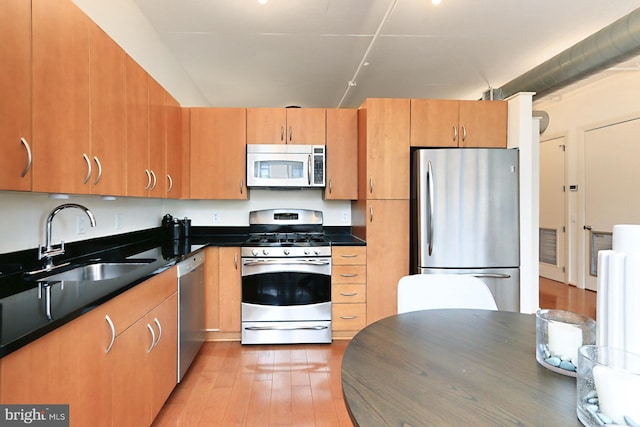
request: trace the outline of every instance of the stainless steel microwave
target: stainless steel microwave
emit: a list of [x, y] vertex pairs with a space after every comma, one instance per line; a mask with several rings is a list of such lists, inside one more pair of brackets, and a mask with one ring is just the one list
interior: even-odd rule
[[298, 188], [317, 187], [325, 187], [325, 145], [279, 144], [247, 144], [247, 187], [269, 187], [278, 188], [289, 187]]

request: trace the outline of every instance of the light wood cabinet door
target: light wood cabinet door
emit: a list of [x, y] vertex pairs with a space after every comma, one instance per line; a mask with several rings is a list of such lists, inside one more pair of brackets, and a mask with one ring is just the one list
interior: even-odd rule
[[326, 109], [326, 186], [323, 197], [328, 200], [355, 200], [358, 196], [358, 118], [356, 109]]
[[242, 108], [191, 108], [191, 154], [190, 199], [233, 199], [242, 200], [247, 199], [246, 180], [246, 110]]
[[462, 132], [459, 145], [461, 147], [474, 147], [503, 148], [507, 148], [507, 130], [508, 104], [504, 101], [460, 101], [459, 110], [459, 118], [460, 128]]
[[91, 23], [88, 17], [69, 0], [32, 0], [33, 130], [33, 190], [40, 192], [90, 193], [89, 181], [91, 164], [89, 132], [90, 118], [89, 112], [90, 100], [90, 68], [89, 59], [90, 43], [89, 28]]
[[219, 326], [220, 332], [241, 332], [241, 292], [240, 247], [219, 247]]
[[178, 318], [177, 293], [174, 293], [146, 317], [146, 321], [156, 330], [156, 343], [150, 355], [151, 359], [152, 383], [149, 392], [151, 399], [151, 421], [159, 413], [167, 399], [177, 384], [177, 328]]
[[284, 144], [288, 143], [296, 144], [325, 145], [326, 137], [326, 125], [325, 110], [318, 108], [247, 108], [247, 127], [246, 144]]
[[425, 99], [411, 99], [411, 146], [420, 147], [458, 147], [459, 133], [459, 127], [458, 123], [459, 113], [459, 101], [455, 100]]
[[219, 285], [219, 247], [207, 247], [205, 250], [205, 330], [210, 331], [215, 331], [219, 330], [220, 320], [219, 314], [220, 310]]
[[405, 275], [409, 274], [409, 200], [370, 200], [366, 202], [368, 216], [366, 228], [367, 254], [367, 323], [369, 324], [384, 317], [397, 313], [397, 285], [400, 278]]
[[149, 196], [156, 198], [165, 198], [167, 195], [166, 176], [167, 172], [166, 161], [166, 133], [167, 125], [166, 121], [167, 99], [167, 93], [163, 87], [156, 81], [152, 78], [148, 76], [149, 92], [149, 167], [152, 177], [152, 183], [149, 189]]
[[0, 76], [0, 146], [2, 150], [0, 157], [0, 190], [16, 190], [27, 191], [31, 190], [31, 184], [32, 174], [29, 160], [32, 141], [31, 128], [31, 72], [31, 2], [23, 0], [5, 0], [0, 3], [0, 65], [1, 71]]
[[91, 144], [90, 161], [93, 169], [89, 182], [92, 194], [117, 195], [126, 195], [127, 154], [126, 137], [126, 56], [123, 50], [102, 30], [94, 23], [90, 24], [90, 89], [91, 99], [90, 116]]
[[171, 95], [167, 93], [166, 98], [166, 162], [167, 172], [161, 184], [165, 186], [167, 197], [177, 199], [183, 196], [184, 183], [182, 178], [183, 174], [183, 144], [182, 121], [182, 110], [179, 104]]
[[364, 155], [359, 157], [359, 167], [364, 169], [364, 182], [359, 182], [359, 193], [364, 193], [365, 199], [409, 199], [410, 120], [410, 99], [367, 99], [364, 112], [366, 116], [363, 124], [360, 129], [363, 134], [359, 133], [359, 145], [364, 144], [358, 149]]
[[126, 118], [127, 158], [127, 196], [143, 197], [148, 196], [152, 181], [149, 165], [149, 99], [148, 76], [145, 70], [131, 58], [127, 55], [126, 60], [126, 104], [127, 114]]
[[325, 109], [319, 108], [286, 108], [286, 115], [287, 120], [286, 125], [286, 143], [291, 144], [326, 145], [326, 116]]

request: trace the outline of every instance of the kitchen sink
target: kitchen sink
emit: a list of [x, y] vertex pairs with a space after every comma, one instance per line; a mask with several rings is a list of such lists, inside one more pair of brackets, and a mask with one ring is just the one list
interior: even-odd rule
[[112, 279], [128, 274], [148, 265], [150, 261], [136, 261], [134, 262], [101, 262], [77, 267], [61, 272], [38, 278], [37, 281], [98, 281]]

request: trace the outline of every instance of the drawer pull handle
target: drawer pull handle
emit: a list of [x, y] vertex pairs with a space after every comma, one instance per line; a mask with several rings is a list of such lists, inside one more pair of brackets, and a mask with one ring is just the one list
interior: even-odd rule
[[158, 344], [159, 343], [162, 336], [162, 327], [158, 319], [156, 318], [154, 318], [154, 323], [157, 325], [158, 329], [158, 336], [154, 346]]
[[147, 351], [147, 353], [150, 353], [154, 347], [156, 343], [156, 338], [155, 333], [153, 329], [150, 324], [148, 324], [146, 325], [151, 334], [152, 340], [151, 339], [151, 344]]
[[341, 277], [345, 277], [349, 278], [358, 276], [358, 274], [356, 273], [341, 273], [340, 275]]
[[350, 297], [357, 296], [358, 294], [358, 292], [347, 293], [341, 292], [340, 294], [341, 296]]
[[359, 255], [355, 254], [341, 254], [340, 256], [343, 258], [355, 258]]
[[105, 355], [109, 353], [114, 343], [116, 335], [115, 327], [112, 321], [109, 316], [110, 315], [105, 315], [105, 319], [107, 322], [110, 328], [111, 334], [111, 340], [108, 346], [105, 351]]
[[358, 316], [340, 316], [341, 319], [346, 320], [354, 320], [358, 318]]

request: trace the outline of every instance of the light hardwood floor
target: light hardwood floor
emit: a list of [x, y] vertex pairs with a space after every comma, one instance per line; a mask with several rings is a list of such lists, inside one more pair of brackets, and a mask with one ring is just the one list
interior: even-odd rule
[[[340, 376], [340, 367], [343, 353], [348, 343], [344, 340], [335, 340], [331, 345], [242, 346], [239, 342], [225, 342], [205, 343], [199, 355], [181, 383], [177, 386], [153, 424], [154, 427], [175, 426], [293, 426], [297, 427], [308, 426], [352, 426], [342, 395]], [[596, 292], [582, 290], [564, 284], [540, 278], [540, 307], [545, 308], [556, 308], [583, 313], [595, 319]]]

